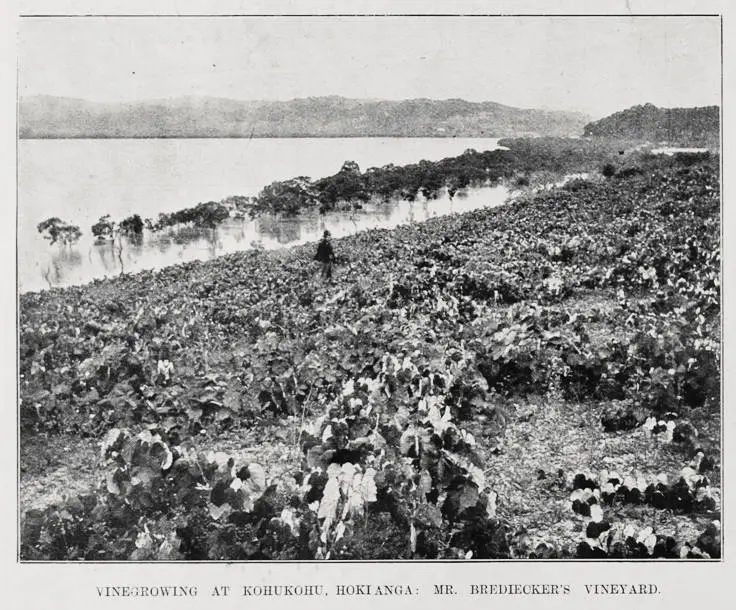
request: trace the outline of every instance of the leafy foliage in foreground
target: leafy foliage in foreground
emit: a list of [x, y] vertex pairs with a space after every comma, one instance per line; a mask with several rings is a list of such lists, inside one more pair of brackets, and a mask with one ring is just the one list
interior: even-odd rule
[[622, 476], [615, 473], [604, 472], [590, 480], [583, 474], [576, 475], [574, 482], [574, 490], [571, 497], [573, 511], [579, 514], [590, 516], [592, 506], [599, 504], [610, 505], [623, 503], [640, 504], [649, 504], [659, 509], [667, 508], [675, 511], [692, 512], [712, 512], [716, 510], [718, 498], [705, 476], [696, 472], [694, 468], [686, 467], [675, 481], [671, 483], [666, 473], [653, 478], [647, 478], [635, 473]]
[[[495, 516], [495, 496], [475, 484], [483, 484], [482, 472], [458, 455], [444, 451], [432, 469], [432, 451], [425, 452], [421, 460], [410, 458], [417, 436], [399, 448], [409, 459], [395, 461], [391, 451], [371, 454], [365, 465], [331, 462], [325, 469], [316, 465], [269, 480], [263, 467], [255, 463], [239, 465], [224, 453], [198, 453], [185, 446], [169, 447], [158, 435], [145, 431], [135, 436], [126, 430], [112, 429], [101, 446], [107, 477], [98, 492], [67, 499], [62, 505], [27, 511], [22, 524], [22, 556], [26, 559], [155, 560], [206, 559], [325, 559], [382, 558], [371, 550], [376, 535], [399, 538], [391, 558], [401, 557], [458, 558], [511, 558], [506, 529]], [[714, 520], [696, 541], [676, 540], [673, 536], [656, 535], [650, 526], [639, 531], [631, 524], [606, 521], [596, 501], [609, 491], [593, 495], [588, 487], [586, 538], [572, 551], [542, 542], [533, 549], [515, 548], [512, 555], [546, 559], [575, 556], [583, 558], [720, 558], [720, 522]], [[375, 432], [359, 444], [386, 448], [389, 444]], [[612, 494], [637, 486], [625, 479]], [[573, 507], [581, 504], [582, 490], [573, 491]], [[586, 475], [577, 475], [574, 485], [586, 484]], [[608, 473], [602, 476], [612, 486]]]
[[[422, 419], [429, 425], [421, 431], [402, 430], [393, 419], [383, 424], [387, 439], [375, 430], [367, 436], [348, 440], [348, 418], [322, 418], [309, 428], [320, 432], [321, 445], [305, 442], [304, 470], [269, 479], [260, 464], [237, 464], [225, 454], [200, 454], [185, 445], [171, 448], [157, 434], [145, 431], [135, 435], [126, 430], [111, 429], [102, 445], [102, 457], [108, 474], [99, 492], [70, 500], [62, 506], [26, 512], [23, 527], [23, 557], [31, 559], [308, 559], [361, 557], [365, 551], [360, 539], [373, 537], [368, 521], [385, 514], [394, 528], [409, 529], [404, 556], [504, 556], [505, 542], [495, 515], [495, 497], [486, 493], [483, 472], [472, 464], [471, 436], [464, 435], [432, 406]], [[344, 408], [354, 407], [359, 399], [344, 391]], [[480, 528], [485, 534], [479, 538], [474, 532]]]
[[[352, 253], [331, 292], [315, 284], [308, 247], [277, 253], [249, 252], [73, 288], [22, 295], [20, 315], [21, 423], [24, 435], [44, 431], [107, 437], [104, 454], [109, 472], [101, 492], [25, 515], [23, 542], [24, 558], [245, 558], [505, 557], [512, 553], [506, 523], [495, 514], [496, 493], [482, 471], [504, 429], [504, 408], [509, 399], [537, 393], [637, 410], [637, 423], [653, 414], [657, 423], [669, 413], [717, 413], [720, 393], [718, 167], [710, 158], [691, 163], [672, 158], [643, 174], [618, 174], [603, 182], [580, 181], [494, 209], [430, 221], [422, 225], [360, 234], [335, 245]], [[301, 469], [273, 476], [255, 464], [232, 464], [226, 456], [200, 456], [188, 441], [195, 434], [260, 423], [274, 415], [297, 421]], [[615, 296], [614, 308], [568, 308], [569, 299], [604, 293]]]

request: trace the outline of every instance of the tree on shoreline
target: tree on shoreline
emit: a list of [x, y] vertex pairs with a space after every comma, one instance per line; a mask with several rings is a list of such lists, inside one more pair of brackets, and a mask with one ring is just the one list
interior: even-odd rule
[[113, 252], [118, 259], [121, 269], [121, 274], [124, 273], [124, 261], [122, 255], [124, 247], [124, 238], [135, 244], [140, 245], [143, 233], [144, 223], [138, 214], [133, 215], [124, 219], [118, 223], [112, 220], [109, 214], [99, 217], [99, 221], [91, 227], [92, 234], [95, 236], [97, 244], [101, 244], [109, 243]]
[[142, 240], [144, 222], [138, 214], [134, 214], [119, 223], [119, 229], [121, 234], [125, 236], [133, 242], [139, 245]]
[[57, 217], [52, 217], [43, 221], [37, 225], [37, 229], [44, 239], [49, 240], [52, 245], [58, 243], [64, 246], [74, 245], [82, 235], [82, 233], [78, 226], [72, 225], [64, 221]]
[[316, 207], [318, 200], [313, 184], [308, 177], [301, 176], [287, 181], [277, 181], [263, 188], [256, 198], [256, 204], [251, 211], [252, 216], [264, 212], [289, 216], [295, 216], [305, 209]]
[[[78, 259], [78, 253], [72, 253], [68, 248], [76, 243], [82, 235], [82, 233], [78, 226], [72, 225], [64, 221], [57, 217], [50, 217], [37, 225], [37, 230], [51, 245], [58, 244], [62, 247], [62, 256], [75, 258], [71, 254], [75, 254]], [[59, 261], [53, 258], [50, 265], [42, 274], [49, 286], [49, 289], [53, 287], [52, 276], [56, 282], [61, 275]]]

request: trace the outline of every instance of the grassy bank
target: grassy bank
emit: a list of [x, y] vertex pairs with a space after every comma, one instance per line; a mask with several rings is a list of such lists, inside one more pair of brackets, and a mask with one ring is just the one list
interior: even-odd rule
[[552, 556], [688, 557], [719, 554], [720, 466], [720, 287], [718, 158], [648, 159], [646, 167], [618, 166], [611, 178], [570, 182], [563, 188], [524, 197], [502, 208], [437, 219], [391, 231], [370, 231], [335, 242], [341, 258], [333, 286], [318, 280], [311, 246], [268, 253], [254, 251], [73, 287], [20, 296], [20, 373], [22, 444], [40, 433], [101, 440], [100, 488], [25, 514], [22, 553], [25, 558], [154, 559], [462, 558]]

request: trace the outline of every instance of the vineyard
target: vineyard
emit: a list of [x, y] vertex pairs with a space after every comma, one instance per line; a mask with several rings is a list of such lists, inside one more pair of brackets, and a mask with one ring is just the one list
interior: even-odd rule
[[22, 490], [48, 475], [38, 456], [64, 446], [89, 468], [89, 485], [48, 502], [21, 504], [21, 558], [27, 560], [209, 560], [613, 558], [719, 558], [721, 493], [720, 197], [718, 156], [703, 154], [648, 159], [645, 171], [635, 166], [517, 197], [505, 206], [388, 230], [368, 231], [334, 242], [339, 259], [333, 284], [322, 284], [310, 245], [269, 253], [257, 250], [20, 297], [19, 372]]

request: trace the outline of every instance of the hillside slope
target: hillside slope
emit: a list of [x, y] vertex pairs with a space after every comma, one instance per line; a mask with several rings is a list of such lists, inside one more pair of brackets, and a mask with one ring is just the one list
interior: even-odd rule
[[375, 136], [409, 137], [444, 136], [496, 137], [520, 135], [578, 135], [589, 118], [580, 113], [516, 108], [491, 102], [475, 103], [458, 99], [446, 100], [417, 99], [398, 101], [355, 100], [335, 96], [276, 101], [245, 101], [208, 97], [187, 97], [127, 103], [95, 103], [77, 99], [34, 95], [20, 100], [20, 138], [59, 138], [106, 137], [129, 138], [166, 137], [320, 137]]
[[22, 508], [21, 558], [29, 560], [162, 560], [592, 558], [720, 558], [720, 201], [718, 157], [704, 155], [653, 158], [645, 170], [570, 182], [563, 187], [522, 197], [506, 206], [335, 240], [336, 253], [346, 256], [329, 287], [317, 279], [312, 244], [276, 252], [253, 251], [96, 282], [88, 286], [21, 295], [19, 344], [21, 456], [47, 452], [48, 438], [100, 439], [99, 487], [46, 508]]
[[688, 108], [659, 108], [651, 104], [645, 104], [632, 107], [586, 125], [584, 129], [584, 135], [644, 140], [657, 143], [662, 142], [686, 146], [691, 145], [717, 146], [719, 140], [720, 128], [719, 108], [715, 106]]

